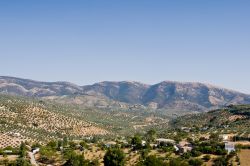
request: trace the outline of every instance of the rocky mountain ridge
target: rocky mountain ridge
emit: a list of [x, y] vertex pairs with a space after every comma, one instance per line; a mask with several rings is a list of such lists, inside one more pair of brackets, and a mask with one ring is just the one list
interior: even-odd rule
[[185, 110], [202, 111], [232, 104], [250, 104], [250, 95], [245, 94], [231, 90], [221, 88], [211, 85], [199, 83], [194, 83], [188, 82], [186, 83], [170, 81], [166, 81], [153, 85], [149, 85], [137, 82], [130, 81], [114, 82], [109, 82], [107, 81], [85, 86], [80, 86], [67, 82], [42, 82], [12, 77], [0, 76], [0, 93], [12, 95], [17, 95], [42, 98], [47, 99], [55, 99], [59, 101], [67, 98], [67, 102], [72, 102], [75, 104], [80, 103], [83, 105], [87, 104], [89, 107], [94, 106], [111, 107], [115, 105], [121, 107], [127, 108], [132, 106], [145, 107], [151, 109], [168, 109]]

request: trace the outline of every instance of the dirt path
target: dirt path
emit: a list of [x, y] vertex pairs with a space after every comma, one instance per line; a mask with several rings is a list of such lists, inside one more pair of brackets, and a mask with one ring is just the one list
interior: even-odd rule
[[30, 158], [30, 162], [32, 166], [39, 166], [36, 161], [35, 158], [34, 154], [32, 152], [28, 152], [28, 154]]

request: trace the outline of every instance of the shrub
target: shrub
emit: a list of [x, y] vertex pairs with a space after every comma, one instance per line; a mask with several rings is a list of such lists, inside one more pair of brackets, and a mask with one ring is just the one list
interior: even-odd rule
[[125, 164], [125, 154], [120, 149], [116, 148], [112, 149], [113, 148], [109, 149], [106, 153], [104, 157], [104, 165], [107, 166], [124, 166]]
[[189, 159], [189, 164], [192, 166], [201, 166], [203, 163], [204, 162], [200, 159], [191, 159], [190, 161]]
[[189, 166], [189, 164], [188, 163], [184, 161], [179, 158], [175, 159], [170, 160], [169, 165], [170, 166]]
[[227, 166], [228, 164], [228, 162], [226, 158], [224, 157], [220, 157], [216, 159], [215, 158], [213, 166]]
[[140, 162], [141, 163], [136, 164], [139, 166], [163, 166], [167, 164], [165, 163], [164, 163], [162, 159], [155, 157], [157, 156], [152, 155], [147, 157], [146, 158], [145, 160]]
[[139, 135], [135, 135], [131, 140], [131, 145], [132, 145], [134, 150], [139, 150], [143, 148], [142, 145], [142, 140], [140, 136]]
[[211, 159], [210, 155], [205, 155], [203, 158], [203, 160], [207, 162], [208, 161]]

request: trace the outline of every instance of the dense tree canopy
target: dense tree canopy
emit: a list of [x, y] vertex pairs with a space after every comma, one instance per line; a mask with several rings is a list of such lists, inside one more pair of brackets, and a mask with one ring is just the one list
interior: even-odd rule
[[104, 157], [104, 165], [107, 166], [124, 166], [125, 164], [125, 154], [121, 150], [117, 148], [112, 148], [114, 149], [109, 149], [106, 153]]

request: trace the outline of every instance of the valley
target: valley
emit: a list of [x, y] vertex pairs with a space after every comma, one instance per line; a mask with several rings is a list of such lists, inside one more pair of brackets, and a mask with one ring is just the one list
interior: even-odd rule
[[[246, 163], [246, 152], [250, 146], [249, 138], [250, 132], [250, 116], [249, 96], [237, 92], [211, 87], [204, 90], [204, 85], [200, 84], [182, 83], [164, 82], [159, 85], [150, 86], [135, 82], [123, 82], [119, 83], [109, 82], [99, 83], [92, 86], [81, 87], [68, 83], [45, 83], [13, 78], [8, 78], [6, 82], [3, 78], [0, 82], [0, 165], [9, 165], [21, 162], [36, 165], [84, 165], [88, 166], [107, 165], [107, 155], [121, 155], [120, 162], [126, 165], [147, 166], [147, 161], [153, 165], [179, 166], [192, 165], [237, 165]], [[145, 96], [149, 97], [152, 99], [146, 101]], [[232, 151], [226, 147], [232, 147]], [[180, 101], [178, 95], [182, 96]], [[220, 103], [217, 97], [221, 98]]]

